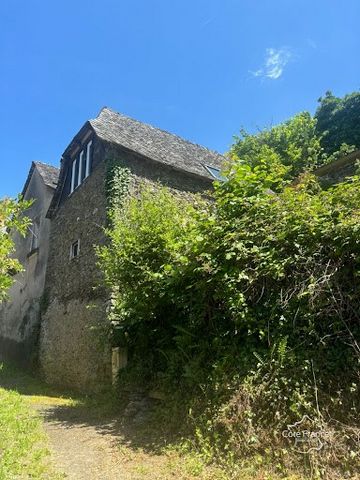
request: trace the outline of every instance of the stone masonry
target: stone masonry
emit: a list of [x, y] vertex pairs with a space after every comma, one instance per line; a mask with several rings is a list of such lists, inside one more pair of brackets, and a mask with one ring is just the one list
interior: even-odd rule
[[[101, 273], [98, 267], [95, 246], [103, 244], [106, 240], [104, 228], [107, 224], [107, 201], [105, 187], [109, 164], [115, 162], [131, 171], [130, 194], [135, 194], [141, 182], [166, 185], [179, 195], [189, 196], [194, 193], [201, 193], [212, 188], [212, 178], [201, 162], [207, 162], [216, 167], [224, 159], [220, 155], [171, 135], [114, 113], [105, 109], [95, 121], [87, 122], [64, 152], [59, 182], [49, 213], [51, 220], [50, 246], [44, 296], [46, 303], [42, 318], [40, 348], [41, 369], [46, 380], [51, 383], [88, 392], [98, 390], [111, 383], [111, 351], [106, 332], [108, 327], [107, 310], [109, 295], [105, 288]], [[70, 194], [70, 176], [73, 159], [90, 139], [92, 143], [92, 173]], [[80, 240], [80, 254], [75, 258], [70, 258], [71, 244]], [[165, 155], [168, 147], [169, 155]]]

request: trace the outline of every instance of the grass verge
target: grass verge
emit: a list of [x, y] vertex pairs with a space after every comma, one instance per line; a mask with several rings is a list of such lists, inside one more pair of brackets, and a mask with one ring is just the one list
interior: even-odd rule
[[0, 388], [0, 479], [4, 480], [28, 478], [37, 479], [56, 479], [63, 478], [53, 472], [49, 460], [49, 454], [46, 448], [46, 439], [41, 427], [41, 421], [30, 409], [18, 393]]
[[46, 438], [42, 431], [41, 421], [34, 412], [36, 408], [51, 407], [53, 420], [60, 420], [66, 427], [95, 428], [104, 435], [110, 435], [112, 446], [111, 454], [116, 459], [122, 478], [132, 480], [171, 480], [175, 478], [179, 480], [280, 480], [299, 480], [304, 477], [296, 475], [278, 475], [274, 469], [259, 462], [255, 463], [250, 461], [246, 464], [229, 463], [225, 461], [217, 463], [212, 461], [211, 446], [202, 444], [200, 449], [193, 438], [179, 434], [180, 426], [184, 419], [169, 410], [169, 405], [160, 403], [156, 409], [139, 424], [123, 415], [129, 402], [118, 393], [114, 391], [92, 396], [77, 395], [67, 392], [61, 392], [45, 384], [40, 380], [10, 365], [4, 365], [0, 370], [0, 383], [4, 388], [0, 388], [0, 480], [20, 479], [57, 480], [64, 477], [53, 472], [50, 462], [50, 457], [46, 447]]

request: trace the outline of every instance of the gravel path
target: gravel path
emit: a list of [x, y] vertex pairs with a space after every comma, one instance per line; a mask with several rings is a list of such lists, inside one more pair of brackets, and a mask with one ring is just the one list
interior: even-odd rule
[[[129, 479], [127, 475], [122, 473], [121, 461], [118, 450], [115, 446], [116, 442], [116, 436], [110, 433], [115, 428], [112, 423], [102, 423], [100, 431], [98, 427], [81, 421], [81, 417], [76, 418], [69, 412], [70, 417], [66, 418], [66, 409], [62, 409], [61, 419], [56, 419], [59, 407], [44, 407], [40, 405], [36, 407], [44, 421], [44, 429], [49, 439], [49, 445], [56, 468], [65, 474], [65, 478], [76, 480], [102, 480]], [[108, 430], [106, 434], [100, 432]]]
[[17, 391], [42, 419], [43, 428], [47, 436], [48, 447], [50, 451], [50, 462], [54, 465], [55, 479], [59, 479], [58, 473], [65, 479], [74, 480], [221, 480], [225, 478], [220, 470], [212, 468], [203, 468], [195, 456], [181, 456], [174, 450], [164, 452], [163, 447], [169, 444], [169, 438], [160, 430], [146, 422], [148, 403], [135, 397], [123, 409], [113, 410], [111, 403], [106, 403], [106, 398], [90, 399], [95, 401], [88, 402], [85, 398], [74, 398], [70, 395], [63, 395], [23, 372], [10, 368], [0, 369], [0, 387]]

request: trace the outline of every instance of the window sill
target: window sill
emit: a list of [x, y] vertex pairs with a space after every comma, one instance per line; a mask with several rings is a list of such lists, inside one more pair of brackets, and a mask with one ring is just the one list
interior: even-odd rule
[[81, 183], [75, 187], [73, 191], [68, 194], [68, 197], [70, 197], [83, 186], [82, 185], [87, 182], [90, 176], [90, 174], [86, 177], [85, 177]]

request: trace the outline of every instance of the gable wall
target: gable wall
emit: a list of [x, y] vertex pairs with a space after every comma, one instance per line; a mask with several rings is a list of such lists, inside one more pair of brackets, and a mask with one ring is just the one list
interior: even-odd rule
[[[111, 382], [110, 347], [104, 338], [107, 325], [106, 309], [109, 295], [104, 288], [100, 271], [97, 267], [94, 246], [106, 242], [103, 229], [106, 224], [106, 206], [105, 183], [108, 161], [115, 160], [131, 170], [133, 194], [137, 191], [139, 184], [145, 181], [162, 183], [174, 189], [180, 195], [188, 195], [194, 192], [201, 192], [210, 187], [211, 182], [175, 170], [169, 167], [146, 160], [115, 145], [96, 141], [94, 151], [94, 163], [96, 167], [82, 185], [69, 196], [62, 198], [60, 205], [52, 219], [48, 268], [46, 282], [47, 308], [42, 321], [40, 354], [42, 371], [48, 382], [85, 391], [97, 390]], [[80, 256], [72, 261], [69, 257], [71, 243], [80, 238]]]
[[[96, 266], [96, 256], [94, 250], [94, 245], [103, 243], [104, 239], [103, 229], [106, 219], [104, 183], [105, 169], [102, 163], [90, 175], [76, 191], [62, 202], [52, 219], [50, 241], [50, 248], [45, 290], [47, 299], [47, 307], [42, 319], [40, 350], [40, 360], [42, 372], [49, 383], [85, 391], [97, 390], [97, 387], [106, 382], [109, 374], [105, 357], [107, 353], [101, 341], [98, 329], [106, 325], [106, 295], [104, 290], [94, 288], [101, 283], [101, 275]], [[80, 238], [80, 256], [70, 260], [70, 246]]]

